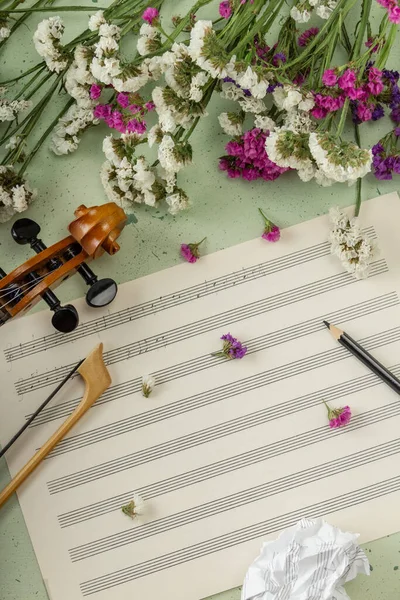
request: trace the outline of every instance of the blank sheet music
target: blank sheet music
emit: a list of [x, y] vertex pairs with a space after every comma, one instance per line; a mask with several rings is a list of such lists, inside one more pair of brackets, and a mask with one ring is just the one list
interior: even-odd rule
[[[67, 336], [52, 330], [48, 310], [10, 323], [0, 330], [1, 387], [0, 440], [3, 445], [80, 359], [102, 340], [113, 384], [19, 490], [18, 495], [43, 576], [52, 600], [132, 600], [196, 600], [239, 584], [263, 542], [304, 517], [323, 517], [342, 529], [360, 532], [363, 542], [400, 530], [400, 398], [334, 340], [321, 322], [325, 319], [343, 328], [396, 374], [400, 376], [400, 244], [398, 233], [400, 202], [395, 193], [362, 204], [362, 226], [371, 238], [376, 238], [381, 251], [367, 280], [356, 281], [330, 253], [328, 216], [321, 217], [284, 230], [280, 243], [273, 244], [257, 239], [120, 286], [116, 300], [108, 309], [91, 310], [82, 299], [76, 302], [82, 324]], [[11, 474], [15, 474], [73, 410], [83, 396], [83, 383], [78, 375], [69, 381], [6, 455]], [[222, 348], [221, 335], [230, 332], [249, 348], [243, 360], [230, 361], [211, 355]], [[350, 425], [340, 430], [330, 430], [323, 400], [335, 407], [349, 404], [354, 412]], [[131, 521], [121, 510], [136, 491], [145, 499], [146, 507], [143, 516]], [[146, 373], [156, 376], [156, 387], [148, 400], [141, 395], [141, 379]]]

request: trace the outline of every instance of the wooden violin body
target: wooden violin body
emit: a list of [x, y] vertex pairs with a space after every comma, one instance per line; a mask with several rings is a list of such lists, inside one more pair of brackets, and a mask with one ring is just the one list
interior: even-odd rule
[[105, 252], [113, 256], [120, 248], [116, 241], [126, 223], [127, 218], [123, 210], [114, 203], [88, 208], [82, 205], [75, 211], [76, 219], [67, 227], [71, 235], [47, 248], [37, 236], [41, 228], [31, 219], [20, 219], [14, 223], [11, 232], [14, 239], [18, 244], [29, 244], [37, 254], [7, 275], [4, 271], [0, 269], [0, 325], [17, 316], [25, 313], [42, 298], [54, 313], [52, 320], [54, 327], [60, 331], [67, 332], [72, 331], [78, 324], [78, 314], [72, 305], [63, 306], [52, 291], [73, 274], [79, 273], [89, 287], [86, 297], [87, 303], [91, 306], [105, 306], [114, 298], [117, 291], [116, 283], [109, 278], [99, 280], [86, 263], [101, 256]]

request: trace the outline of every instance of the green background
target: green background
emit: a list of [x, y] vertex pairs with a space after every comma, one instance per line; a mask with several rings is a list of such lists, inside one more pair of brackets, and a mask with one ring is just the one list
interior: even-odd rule
[[[111, 276], [121, 283], [172, 266], [180, 261], [179, 246], [181, 242], [194, 242], [208, 236], [202, 251], [209, 253], [253, 238], [261, 234], [263, 225], [257, 210], [260, 206], [270, 218], [282, 228], [326, 213], [331, 205], [346, 206], [354, 202], [355, 189], [338, 184], [330, 188], [320, 188], [312, 182], [303, 184], [294, 173], [287, 173], [273, 183], [230, 180], [217, 169], [217, 162], [228, 139], [219, 129], [216, 117], [227, 104], [216, 98], [209, 107], [209, 116], [201, 121], [192, 139], [194, 156], [193, 164], [180, 174], [180, 181], [191, 197], [194, 206], [188, 211], [173, 218], [164, 211], [138, 206], [121, 238], [121, 251], [114, 257], [103, 257], [92, 266], [100, 276]], [[73, 211], [79, 204], [96, 205], [106, 201], [98, 175], [103, 158], [101, 147], [107, 128], [99, 126], [86, 134], [77, 152], [67, 157], [55, 157], [45, 146], [28, 168], [28, 179], [38, 190], [38, 198], [25, 215], [38, 221], [42, 228], [42, 237], [47, 246], [66, 236], [66, 226], [73, 218]], [[0, 600], [44, 600], [47, 596], [17, 498], [13, 497], [0, 512]], [[373, 569], [369, 578], [362, 576], [345, 587], [353, 600], [394, 600], [400, 597], [400, 534], [396, 534], [364, 546]], [[38, 62], [31, 39], [37, 23], [43, 18], [36, 14], [12, 37], [1, 57], [0, 80], [7, 80]], [[17, 246], [10, 238], [10, 222], [0, 226], [0, 265], [7, 273], [31, 256], [25, 247]], [[398, 181], [379, 182], [370, 174], [363, 182], [363, 198], [367, 199], [398, 189]], [[384, 120], [372, 125], [366, 124], [361, 128], [362, 144], [374, 144], [390, 127], [389, 121]], [[62, 13], [66, 26], [65, 41], [69, 40], [85, 27], [86, 14]], [[58, 294], [64, 303], [86, 292], [81, 278], [73, 278], [58, 289]], [[191, 5], [190, 1], [169, 0], [163, 14], [184, 14]], [[240, 590], [236, 589], [214, 596], [212, 600], [240, 600]], [[4, 486], [10, 477], [3, 458], [0, 462], [0, 487]], [[389, 63], [392, 68], [399, 66], [400, 42], [396, 44]], [[57, 110], [57, 99], [52, 103], [44, 121], [48, 123]], [[212, 8], [203, 9], [203, 16], [217, 15], [217, 1]], [[68, 5], [68, 1], [57, 1], [57, 6]], [[94, 6], [107, 6], [108, 2], [104, 0]]]

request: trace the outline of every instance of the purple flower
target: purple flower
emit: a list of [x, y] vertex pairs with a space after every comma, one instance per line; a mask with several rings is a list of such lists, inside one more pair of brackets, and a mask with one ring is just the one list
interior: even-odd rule
[[101, 86], [97, 84], [93, 84], [90, 88], [90, 98], [93, 100], [97, 99], [100, 97], [102, 90], [102, 86]]
[[231, 1], [225, 0], [219, 4], [219, 13], [221, 17], [227, 19], [231, 16], [232, 12], [232, 8], [230, 2]]
[[123, 108], [127, 108], [129, 104], [129, 95], [126, 93], [118, 93], [117, 98], [116, 98], [119, 105]]
[[214, 356], [224, 357], [230, 360], [235, 359], [240, 359], [244, 357], [247, 352], [247, 347], [243, 346], [243, 344], [229, 333], [220, 337], [223, 342], [223, 347], [222, 351], [216, 352], [211, 354]]
[[285, 54], [284, 54], [280, 52], [275, 54], [272, 59], [272, 64], [277, 67], [278, 66], [281, 64], [282, 64], [286, 63], [286, 59], [287, 61]]
[[200, 258], [200, 254], [198, 248], [203, 243], [206, 238], [202, 238], [204, 239], [197, 243], [181, 244], [180, 251], [181, 255], [186, 261], [190, 263], [194, 263]]
[[394, 130], [394, 134], [396, 137], [400, 137], [400, 127], [396, 127]]
[[330, 87], [335, 86], [338, 81], [337, 75], [333, 69], [328, 69], [324, 71], [322, 78], [322, 83], [326, 86]]
[[389, 80], [387, 81], [394, 85], [398, 81], [400, 76], [399, 72], [392, 70], [383, 69], [382, 73], [384, 79]]
[[150, 24], [153, 25], [154, 21], [158, 20], [159, 15], [159, 11], [155, 8], [151, 7], [147, 7], [149, 8], [146, 8], [142, 15], [142, 19], [146, 21]]
[[384, 116], [384, 109], [382, 105], [380, 104], [376, 104], [373, 110], [372, 115], [372, 119], [373, 121], [377, 121], [378, 120]]
[[397, 124], [400, 124], [400, 105], [399, 105], [395, 107], [394, 107], [390, 114], [391, 119]]
[[314, 37], [319, 33], [319, 29], [315, 27], [312, 27], [301, 34], [298, 39], [298, 45], [302, 47], [307, 46]]
[[335, 409], [331, 409], [327, 403], [323, 401], [327, 409], [328, 413], [329, 424], [330, 428], [337, 428], [342, 427], [346, 425], [350, 422], [352, 414], [349, 406], [345, 406], [340, 408]]

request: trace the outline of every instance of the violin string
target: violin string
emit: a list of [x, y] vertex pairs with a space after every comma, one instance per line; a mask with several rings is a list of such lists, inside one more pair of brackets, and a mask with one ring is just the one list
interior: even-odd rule
[[15, 294], [19, 290], [21, 290], [26, 287], [31, 287], [31, 286], [41, 282], [47, 275], [48, 274], [41, 276], [35, 280], [35, 282], [31, 281], [20, 285], [18, 284], [13, 284], [17, 287], [10, 287], [8, 286], [0, 291], [1, 292], [3, 291], [6, 293], [2, 294], [0, 293], [0, 299], [5, 297], [11, 294]]
[[[37, 284], [45, 278], [45, 276], [40, 279], [36, 280], [36, 281], [31, 283], [30, 287], [24, 290], [24, 294], [28, 292], [35, 287], [36, 287]], [[8, 306], [10, 304], [14, 302], [14, 298], [12, 298], [12, 299], [5, 303], [0, 305], [0, 308], [4, 308]]]

